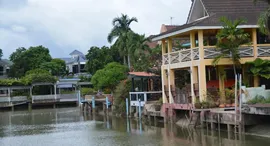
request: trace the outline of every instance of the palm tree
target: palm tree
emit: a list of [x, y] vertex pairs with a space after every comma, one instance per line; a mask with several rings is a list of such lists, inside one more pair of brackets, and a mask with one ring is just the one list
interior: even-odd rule
[[[128, 56], [130, 56], [130, 59], [132, 63], [133, 64], [140, 63], [138, 62], [143, 61], [143, 58], [150, 54], [150, 49], [147, 43], [148, 42], [150, 41], [149, 38], [146, 38], [145, 35], [140, 35], [136, 33], [132, 32], [129, 32], [127, 36], [127, 44]], [[148, 68], [146, 61], [144, 65], [146, 65]], [[140, 69], [140, 71], [143, 71], [143, 69]], [[143, 66], [142, 68], [144, 68]]]
[[124, 64], [126, 64], [126, 56], [128, 56], [128, 65], [130, 69], [130, 58], [128, 54], [127, 45], [127, 36], [128, 32], [132, 31], [130, 27], [131, 23], [134, 22], [138, 22], [138, 21], [136, 17], [129, 18], [129, 16], [125, 14], [121, 14], [121, 17], [117, 17], [113, 19], [112, 23], [113, 27], [107, 38], [108, 42], [111, 43], [112, 43], [113, 40], [117, 39], [114, 45], [118, 45], [117, 46], [119, 49], [119, 53], [123, 56], [124, 60]]
[[217, 42], [216, 46], [218, 51], [220, 51], [220, 54], [213, 60], [213, 64], [216, 65], [217, 65], [220, 59], [226, 57], [232, 58], [231, 59], [233, 63], [234, 73], [235, 75], [236, 73], [236, 65], [239, 65], [240, 63], [240, 59], [239, 48], [240, 46], [249, 42], [249, 34], [244, 32], [244, 30], [237, 27], [241, 24], [245, 23], [245, 21], [240, 19], [239, 19], [232, 21], [231, 21], [225, 17], [223, 17], [219, 20], [223, 23], [223, 29], [220, 30], [216, 36], [217, 38]]
[[270, 28], [270, 18], [269, 20], [270, 16], [270, 0], [253, 0], [255, 4], [259, 1], [263, 1], [268, 3], [269, 6], [268, 9], [261, 13], [260, 18], [259, 16], [258, 23], [260, 32], [264, 33], [264, 34], [268, 35], [270, 31], [269, 32]]

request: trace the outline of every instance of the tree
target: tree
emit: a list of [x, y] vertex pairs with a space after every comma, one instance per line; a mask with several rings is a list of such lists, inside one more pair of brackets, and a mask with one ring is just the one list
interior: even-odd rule
[[120, 57], [118, 51], [114, 48], [113, 47], [109, 48], [105, 46], [104, 46], [101, 48], [92, 46], [88, 51], [88, 54], [86, 55], [87, 61], [86, 67], [88, 72], [92, 73], [90, 74], [95, 74], [96, 71], [100, 69], [104, 68], [104, 66], [111, 62], [120, 62]]
[[[261, 13], [259, 18], [258, 20], [259, 30], [263, 33], [267, 35], [269, 35], [270, 25], [270, 8], [269, 6], [268, 9]], [[255, 4], [259, 1], [263, 1], [268, 3], [268, 4], [270, 7], [270, 0], [253, 0]]]
[[17, 58], [18, 60], [18, 56], [19, 58], [23, 52], [24, 53], [27, 49], [23, 47], [20, 47], [16, 49], [16, 51], [11, 54], [9, 58], [11, 62], [12, 61], [13, 63]]
[[129, 16], [124, 14], [122, 14], [121, 17], [117, 17], [113, 19], [112, 24], [113, 24], [113, 28], [109, 34], [107, 38], [109, 43], [113, 43], [112, 42], [115, 38], [116, 40], [117, 41], [113, 44], [116, 45], [118, 48], [119, 52], [122, 56], [124, 59], [124, 64], [126, 64], [126, 57], [128, 57], [128, 65], [130, 69], [130, 58], [128, 54], [127, 45], [127, 36], [128, 32], [132, 31], [130, 27], [131, 23], [134, 22], [138, 22], [137, 18], [135, 17], [129, 18]]
[[100, 89], [104, 88], [108, 88], [112, 90], [114, 90], [116, 85], [122, 80], [126, 79], [127, 77], [128, 68], [127, 67], [116, 62], [113, 62], [108, 64], [102, 69], [97, 71], [92, 77], [91, 82], [94, 86], [95, 88]]
[[60, 76], [64, 74], [65, 74], [66, 68], [66, 66], [65, 61], [64, 61], [60, 59], [53, 59], [49, 62], [46, 62], [41, 64], [40, 68], [48, 71], [51, 72], [52, 75], [56, 76]]
[[217, 42], [216, 46], [218, 51], [220, 51], [220, 55], [219, 55], [213, 60], [213, 64], [216, 65], [217, 65], [220, 59], [226, 57], [230, 57], [230, 58], [232, 61], [233, 62], [234, 74], [236, 74], [236, 65], [239, 65], [240, 63], [240, 59], [239, 48], [240, 46], [249, 42], [249, 34], [244, 32], [244, 30], [239, 28], [237, 28], [240, 24], [245, 23], [245, 21], [240, 19], [239, 19], [232, 21], [231, 21], [225, 17], [223, 17], [220, 19], [223, 24], [223, 29], [220, 30], [217, 35]]
[[0, 47], [0, 61], [3, 55], [2, 49]]
[[49, 49], [42, 46], [38, 46], [34, 47], [30, 47], [30, 48], [26, 50], [25, 48], [18, 48], [15, 52], [11, 54], [10, 59], [13, 63], [13, 64], [10, 69], [9, 76], [12, 77], [20, 77], [24, 76], [26, 72], [30, 70], [39, 68], [41, 64], [45, 63], [46, 62], [50, 62], [52, 58], [51, 57], [49, 53]]

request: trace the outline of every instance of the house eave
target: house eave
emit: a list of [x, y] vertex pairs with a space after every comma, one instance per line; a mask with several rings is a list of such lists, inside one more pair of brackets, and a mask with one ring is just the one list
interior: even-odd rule
[[[221, 29], [224, 27], [220, 26], [193, 26], [191, 27], [190, 27], [176, 31], [169, 33], [159, 36], [152, 38], [152, 41], [159, 41], [165, 38], [167, 38], [183, 33], [193, 30], [200, 30], [215, 29]], [[260, 26], [256, 25], [239, 25], [238, 29], [239, 28], [257, 28]]]

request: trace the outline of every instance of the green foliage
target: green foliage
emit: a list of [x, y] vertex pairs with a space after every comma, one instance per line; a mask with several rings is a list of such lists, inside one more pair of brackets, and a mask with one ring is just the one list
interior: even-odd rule
[[91, 81], [95, 88], [99, 89], [106, 88], [115, 89], [115, 87], [119, 82], [120, 81], [126, 79], [127, 77], [128, 68], [125, 66], [115, 62], [113, 62], [108, 64], [102, 69], [97, 71], [92, 77]]
[[23, 80], [19, 79], [1, 79], [0, 82], [0, 86], [22, 86], [30, 84], [29, 83]]
[[61, 90], [61, 94], [74, 94], [76, 92], [73, 90]]
[[79, 78], [81, 83], [82, 82], [90, 82], [91, 80], [91, 76], [80, 75]]
[[45, 62], [40, 65], [40, 68], [48, 71], [51, 72], [52, 75], [59, 76], [64, 75], [66, 70], [66, 66], [65, 61], [64, 61], [60, 59], [53, 59], [49, 62]]
[[28, 84], [35, 83], [45, 82], [50, 83], [54, 83], [58, 80], [47, 71], [42, 69], [34, 69], [32, 70], [31, 70], [27, 72], [26, 71], [26, 76], [23, 77], [22, 80], [23, 81]]
[[11, 97], [18, 96], [30, 96], [30, 95], [29, 91], [21, 90], [13, 90], [12, 94], [11, 92]]
[[270, 103], [270, 97], [266, 98], [260, 95], [257, 95], [256, 97], [252, 99], [247, 102], [249, 104], [255, 104], [259, 103], [263, 104]]
[[[130, 54], [128, 51], [127, 41], [128, 37], [128, 33], [132, 31], [130, 28], [130, 26], [132, 22], [136, 22], [138, 21], [137, 18], [133, 17], [131, 18], [130, 19], [128, 15], [122, 14], [121, 17], [117, 17], [112, 20], [113, 27], [111, 31], [108, 35], [107, 39], [109, 43], [113, 43], [112, 42], [115, 38], [116, 40], [113, 46], [117, 48], [118, 48], [119, 53], [124, 59], [124, 64], [126, 64], [126, 57]], [[130, 68], [130, 64], [128, 64], [129, 66]]]
[[111, 62], [120, 62], [120, 57], [118, 52], [116, 48], [112, 47], [111, 48], [104, 46], [101, 48], [96, 47], [92, 47], [88, 50], [88, 54], [86, 55], [87, 61], [86, 67], [88, 72], [92, 73], [90, 74], [95, 74], [96, 71], [100, 69], [104, 68], [105, 65]]
[[42, 69], [32, 69], [34, 70], [30, 70], [26, 72], [26, 75], [35, 74], [49, 74], [51, 73], [46, 70]]
[[93, 95], [97, 94], [97, 91], [92, 88], [82, 88], [80, 89], [82, 96], [89, 95]]
[[223, 23], [223, 29], [220, 30], [217, 35], [217, 42], [216, 47], [217, 45], [217, 50], [221, 52], [221, 54], [216, 57], [213, 61], [213, 65], [217, 65], [220, 59], [226, 57], [230, 57], [233, 62], [234, 69], [234, 73], [236, 74], [236, 70], [235, 66], [240, 64], [240, 60], [239, 47], [244, 44], [246, 44], [250, 41], [249, 38], [249, 34], [243, 31], [245, 30], [238, 28], [239, 25], [245, 23], [245, 21], [240, 19], [239, 19], [232, 21], [231, 21], [225, 17], [223, 17], [219, 20]]
[[0, 47], [0, 61], [3, 55], [2, 49]]
[[251, 62], [247, 62], [246, 65], [247, 65], [249, 69], [249, 73], [253, 74], [254, 76], [258, 76], [268, 79], [270, 79], [270, 60], [265, 60], [258, 58], [255, 61]]
[[18, 48], [15, 52], [11, 54], [10, 59], [13, 63], [13, 64], [10, 69], [9, 73], [9, 77], [16, 77], [16, 78], [24, 76], [26, 72], [30, 70], [39, 68], [41, 64], [51, 61], [51, 57], [49, 53], [49, 49], [42, 46], [38, 46], [34, 47], [30, 47], [30, 48], [26, 50], [25, 48]]
[[113, 104], [115, 108], [115, 110], [114, 110], [117, 114], [121, 114], [125, 113], [126, 103], [126, 98], [130, 97], [129, 96], [129, 94], [131, 87], [131, 81], [129, 80], [124, 80], [126, 81], [122, 81], [117, 85], [113, 95], [114, 95], [114, 104]]
[[55, 77], [49, 74], [31, 74], [27, 75], [21, 79], [28, 83], [55, 83], [57, 80]]

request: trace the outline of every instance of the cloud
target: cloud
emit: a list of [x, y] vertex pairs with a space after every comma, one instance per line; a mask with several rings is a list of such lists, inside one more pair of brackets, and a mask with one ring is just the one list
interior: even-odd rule
[[32, 45], [43, 45], [49, 48], [53, 57], [66, 57], [72, 50], [77, 49], [85, 53], [92, 46], [98, 46], [109, 45], [106, 38], [112, 27], [111, 21], [114, 17], [118, 16], [122, 13], [128, 14], [131, 17], [137, 17], [139, 21], [138, 23], [133, 23], [131, 27], [135, 31], [142, 34], [150, 35], [159, 33], [161, 24], [170, 24], [170, 17], [174, 17], [173, 24], [181, 24], [185, 23], [191, 0], [116, 0], [36, 0], [30, 0], [22, 2], [17, 5], [11, 4], [13, 0], [4, 0], [5, 4], [0, 0], [0, 4], [3, 9], [0, 9], [0, 29], [5, 32], [5, 38], [1, 32], [0, 35], [0, 48], [2, 48], [4, 52], [4, 57], [8, 57], [10, 52], [21, 46], [28, 47]]

